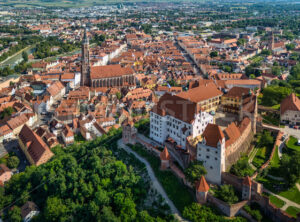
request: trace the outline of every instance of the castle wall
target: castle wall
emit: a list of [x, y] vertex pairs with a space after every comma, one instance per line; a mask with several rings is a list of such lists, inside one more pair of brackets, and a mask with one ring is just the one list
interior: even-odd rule
[[251, 129], [251, 123], [249, 123], [247, 127], [237, 141], [236, 141], [228, 147], [226, 147], [226, 154], [225, 165], [227, 171], [240, 157], [242, 153], [246, 153], [250, 146], [253, 139], [254, 135]]
[[214, 205], [215, 206], [227, 216], [232, 217], [239, 213], [239, 211], [249, 202], [246, 200], [242, 201], [235, 204], [233, 204], [229, 205], [229, 204], [215, 197], [208, 193], [207, 197], [207, 201]]

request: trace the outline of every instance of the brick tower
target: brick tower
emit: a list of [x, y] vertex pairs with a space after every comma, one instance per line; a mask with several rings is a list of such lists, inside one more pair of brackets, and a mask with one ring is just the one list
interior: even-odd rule
[[85, 28], [84, 35], [84, 37], [82, 43], [82, 47], [81, 64], [81, 77], [80, 86], [90, 86], [90, 69], [89, 52], [89, 41], [87, 36], [87, 32]]
[[196, 184], [196, 195], [197, 201], [201, 204], [202, 204], [206, 203], [207, 199], [207, 195], [210, 188], [206, 181], [205, 177], [203, 176], [202, 175], [200, 179]]
[[161, 165], [161, 169], [163, 170], [167, 169], [170, 165], [170, 157], [167, 147], [165, 147], [163, 151], [160, 154]]

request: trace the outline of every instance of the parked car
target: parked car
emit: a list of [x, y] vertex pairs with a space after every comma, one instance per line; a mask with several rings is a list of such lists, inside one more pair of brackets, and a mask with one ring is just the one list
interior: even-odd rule
[[298, 140], [297, 145], [300, 146], [300, 140]]
[[299, 127], [298, 126], [294, 126], [294, 129], [298, 129]]

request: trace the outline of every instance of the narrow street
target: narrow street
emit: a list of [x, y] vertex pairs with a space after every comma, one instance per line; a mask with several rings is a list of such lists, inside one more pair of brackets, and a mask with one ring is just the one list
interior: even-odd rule
[[196, 75], [199, 76], [203, 77], [203, 75], [200, 69], [199, 69], [191, 58], [185, 50], [179, 45], [177, 41], [176, 40], [175, 45], [177, 48], [177, 49], [181, 51], [183, 55], [187, 62], [191, 63], [192, 67], [196, 70]]

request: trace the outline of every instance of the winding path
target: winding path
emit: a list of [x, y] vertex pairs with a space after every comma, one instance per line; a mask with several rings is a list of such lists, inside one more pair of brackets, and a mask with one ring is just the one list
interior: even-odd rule
[[277, 197], [278, 198], [284, 201], [285, 203], [283, 207], [280, 209], [284, 211], [290, 206], [293, 206], [300, 209], [300, 205], [286, 198], [276, 194], [264, 188], [264, 190], [265, 192]]
[[171, 200], [170, 200], [165, 191], [157, 179], [149, 163], [144, 158], [140, 157], [137, 153], [133, 151], [121, 141], [123, 140], [121, 139], [119, 140], [118, 141], [118, 147], [124, 149], [126, 152], [131, 153], [139, 160], [145, 164], [146, 166], [147, 171], [151, 179], [153, 186], [162, 196], [166, 201], [166, 202], [170, 207], [171, 211], [179, 221], [185, 221], [180, 215], [179, 211], [177, 209]]

